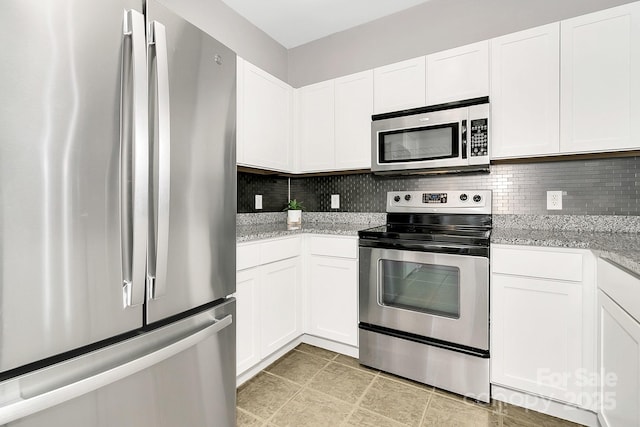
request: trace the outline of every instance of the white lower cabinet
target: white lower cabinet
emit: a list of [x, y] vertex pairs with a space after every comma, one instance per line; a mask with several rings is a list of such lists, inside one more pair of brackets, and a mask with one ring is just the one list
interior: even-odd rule
[[322, 237], [310, 236], [310, 255], [308, 261], [308, 304], [309, 334], [356, 347], [358, 343], [358, 282], [357, 239], [351, 238], [329, 237]]
[[237, 246], [237, 318], [236, 322], [237, 334], [237, 375], [245, 381], [301, 339], [305, 342], [307, 336], [313, 345], [326, 345], [330, 349], [352, 355], [357, 348], [358, 324], [358, 238], [350, 236], [307, 235], [243, 243]]
[[237, 309], [236, 330], [236, 365], [237, 375], [242, 374], [279, 349], [302, 334], [302, 276], [301, 237], [295, 237], [262, 241], [238, 245], [237, 250], [237, 265], [236, 288]]
[[240, 374], [261, 361], [259, 327], [260, 329], [259, 308], [259, 289], [260, 271], [257, 267], [246, 270], [237, 272], [236, 285], [236, 297], [237, 301], [236, 308], [236, 357], [237, 373]]
[[301, 265], [299, 257], [272, 263], [262, 267], [262, 279], [260, 285], [260, 324], [261, 346], [261, 358], [266, 357], [300, 335], [302, 331], [301, 312], [302, 308], [301, 291]]
[[492, 245], [491, 306], [491, 383], [588, 409], [595, 409], [596, 403], [593, 398], [596, 378], [595, 367], [595, 263], [593, 255], [587, 251]]
[[598, 306], [599, 326], [598, 330], [599, 366], [599, 420], [603, 427], [640, 426], [640, 321], [640, 310], [638, 309], [640, 288], [640, 279], [605, 261], [598, 260]]
[[600, 394], [599, 411], [602, 425], [611, 427], [624, 426], [640, 426], [640, 323], [627, 314], [623, 309], [604, 293], [599, 291], [599, 308], [600, 324], [599, 330], [600, 352]]

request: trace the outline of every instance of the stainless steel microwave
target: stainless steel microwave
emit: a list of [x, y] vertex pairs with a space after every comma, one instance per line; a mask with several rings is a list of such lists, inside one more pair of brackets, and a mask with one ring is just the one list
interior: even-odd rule
[[490, 142], [489, 137], [489, 97], [483, 97], [432, 106], [418, 108], [396, 112], [380, 114], [372, 116], [372, 157], [371, 168], [374, 173], [448, 172], [463, 171], [488, 171]]

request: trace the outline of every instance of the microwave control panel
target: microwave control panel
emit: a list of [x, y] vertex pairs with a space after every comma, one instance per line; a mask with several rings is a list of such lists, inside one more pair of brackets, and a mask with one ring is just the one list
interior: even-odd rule
[[471, 133], [470, 140], [471, 146], [470, 155], [471, 157], [486, 156], [488, 155], [488, 118], [482, 118], [480, 119], [475, 119], [471, 120]]

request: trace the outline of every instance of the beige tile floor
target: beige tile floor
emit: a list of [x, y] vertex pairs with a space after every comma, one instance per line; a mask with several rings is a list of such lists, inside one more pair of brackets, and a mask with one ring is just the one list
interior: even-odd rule
[[356, 359], [305, 344], [301, 344], [278, 360], [238, 389], [237, 396], [237, 426], [266, 426], [270, 427], [301, 426], [369, 426], [373, 427], [412, 426], [437, 426], [546, 427], [577, 426], [572, 423], [514, 406], [495, 401], [488, 405], [476, 403], [438, 389], [361, 366]]

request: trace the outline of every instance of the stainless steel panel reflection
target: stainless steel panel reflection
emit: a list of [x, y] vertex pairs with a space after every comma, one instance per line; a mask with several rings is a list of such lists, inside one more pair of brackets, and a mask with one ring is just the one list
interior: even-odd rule
[[0, 71], [0, 285], [0, 372], [5, 370], [141, 326], [141, 307], [123, 309], [119, 189], [120, 88], [123, 11], [130, 9], [142, 10], [141, 0], [118, 0], [95, 2], [76, 0], [43, 1], [37, 0], [5, 0], [0, 3], [0, 37], [3, 41]]
[[[360, 321], [401, 331], [485, 350], [489, 350], [489, 302], [488, 298], [489, 262], [487, 258], [414, 251], [408, 251], [363, 247], [359, 247], [359, 305]], [[381, 284], [380, 260], [387, 260], [455, 267], [459, 270], [460, 287], [459, 292], [459, 317], [446, 317], [382, 304], [382, 300], [380, 296]]]
[[407, 378], [460, 394], [473, 399], [488, 403], [490, 398], [489, 359], [477, 357], [382, 334], [360, 329], [359, 334], [359, 360], [362, 364]]
[[168, 48], [171, 127], [171, 174], [169, 217], [168, 258], [165, 289], [166, 294], [148, 303], [148, 321], [152, 322], [221, 297], [227, 296], [235, 291], [235, 225], [236, 203], [235, 136], [235, 106], [236, 58], [235, 53], [156, 2], [151, 1], [147, 3], [148, 22], [157, 21], [165, 26]]
[[235, 426], [235, 300], [147, 334], [61, 364], [0, 384], [0, 399], [7, 401], [8, 391], [17, 391], [27, 397], [39, 388], [51, 388], [62, 385], [56, 383], [56, 378], [62, 376], [66, 378], [75, 374], [82, 378], [96, 368], [95, 374], [112, 365], [117, 368], [126, 359], [134, 359], [140, 355], [170, 345], [172, 341], [199, 330], [212, 319], [222, 319], [232, 315], [233, 322], [215, 334], [174, 356], [137, 373], [81, 396], [4, 425], [12, 427], [57, 427], [80, 426], [86, 427], [113, 426], [124, 427]]

